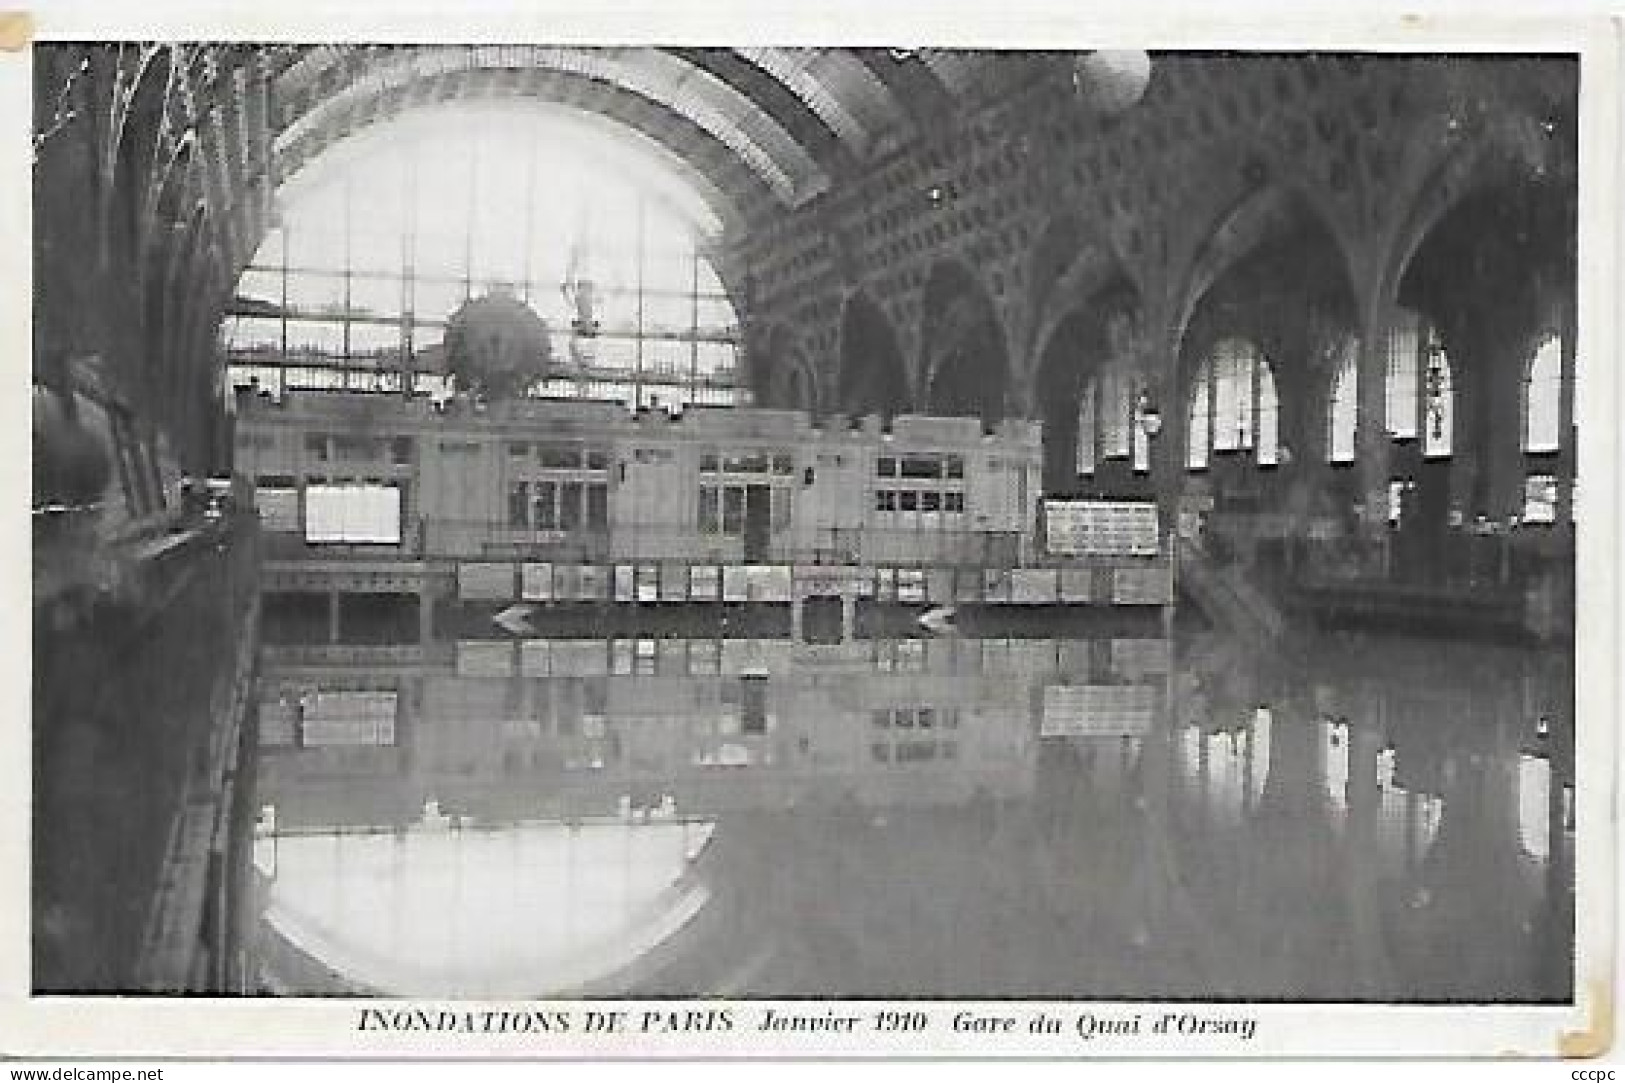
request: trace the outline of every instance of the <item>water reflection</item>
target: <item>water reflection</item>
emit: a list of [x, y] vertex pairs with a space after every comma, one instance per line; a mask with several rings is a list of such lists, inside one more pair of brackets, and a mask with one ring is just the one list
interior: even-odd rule
[[471, 640], [415, 646], [276, 648], [267, 656], [261, 719], [259, 867], [263, 913], [255, 948], [268, 992], [437, 995], [751, 995], [1539, 1000], [1567, 998], [1572, 919], [1571, 671], [1565, 660], [1507, 648], [1342, 637], [1319, 644], [1307, 668], [1241, 656], [1223, 636], [1182, 632], [1175, 641], [1153, 637], [872, 639], [825, 645], [770, 639]]

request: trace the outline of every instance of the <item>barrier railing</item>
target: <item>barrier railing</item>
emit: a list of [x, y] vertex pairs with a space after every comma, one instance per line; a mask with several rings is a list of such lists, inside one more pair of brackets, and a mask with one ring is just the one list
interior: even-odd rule
[[683, 524], [630, 524], [608, 529], [534, 531], [489, 521], [422, 519], [413, 544], [402, 547], [403, 554], [432, 558], [519, 559], [588, 562], [679, 561], [683, 562], [925, 566], [1010, 567], [1043, 562], [1020, 531], [929, 526], [824, 528], [774, 531], [759, 540], [731, 532], [704, 532]]

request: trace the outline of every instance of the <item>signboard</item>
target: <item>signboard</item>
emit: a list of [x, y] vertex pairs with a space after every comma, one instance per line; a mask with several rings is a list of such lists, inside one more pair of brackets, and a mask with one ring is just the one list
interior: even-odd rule
[[401, 537], [401, 493], [397, 487], [384, 485], [311, 485], [306, 488], [305, 538], [310, 543], [399, 544]]
[[635, 575], [635, 597], [639, 603], [652, 603], [659, 600], [660, 566], [651, 564], [641, 564], [636, 566]]
[[687, 566], [679, 563], [667, 562], [659, 565], [659, 597], [661, 601], [686, 601], [688, 596], [689, 576]]
[[1155, 718], [1159, 689], [1149, 685], [1047, 685], [1044, 690], [1040, 733], [1042, 737], [1117, 737], [1142, 736], [1150, 731]]
[[1018, 568], [1011, 571], [1011, 601], [1020, 604], [1051, 604], [1057, 601], [1057, 577], [1055, 569], [1033, 568]]
[[464, 562], [457, 565], [458, 594], [462, 600], [512, 601], [514, 581], [514, 565], [506, 563], [478, 562]]
[[521, 599], [528, 601], [550, 601], [554, 599], [553, 580], [553, 568], [551, 563], [524, 563], [521, 570]]
[[579, 577], [577, 583], [578, 590], [576, 598], [581, 601], [600, 601], [609, 597], [611, 582], [611, 573], [608, 567], [597, 565], [580, 565], [578, 573]]
[[695, 600], [718, 600], [721, 592], [720, 571], [716, 566], [695, 565], [690, 568], [690, 595]]
[[825, 565], [797, 565], [793, 570], [796, 592], [805, 597], [825, 597], [851, 594], [863, 597], [873, 597], [876, 569], [857, 566]]
[[786, 565], [752, 565], [746, 567], [747, 593], [750, 600], [754, 602], [787, 602], [791, 600], [791, 569]]
[[258, 488], [255, 492], [255, 504], [263, 527], [267, 532], [298, 533], [300, 529], [299, 514], [300, 495], [298, 488]]
[[1044, 504], [1045, 542], [1048, 553], [1066, 556], [1156, 556], [1159, 552], [1159, 528], [1156, 504], [1147, 502], [1045, 500]]

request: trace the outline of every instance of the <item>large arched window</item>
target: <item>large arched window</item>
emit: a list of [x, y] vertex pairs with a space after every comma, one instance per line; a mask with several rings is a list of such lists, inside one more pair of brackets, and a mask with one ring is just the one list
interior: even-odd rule
[[1358, 354], [1356, 341], [1351, 338], [1345, 340], [1340, 348], [1340, 356], [1331, 385], [1327, 414], [1327, 460], [1333, 464], [1345, 464], [1355, 462], [1358, 419]]
[[1079, 408], [1077, 427], [1076, 460], [1075, 464], [1077, 476], [1091, 476], [1095, 471], [1097, 442], [1096, 423], [1096, 384], [1092, 380], [1084, 389]]
[[1562, 382], [1562, 342], [1553, 335], [1545, 340], [1530, 359], [1526, 368], [1523, 390], [1523, 450], [1527, 453], [1548, 453], [1560, 450], [1560, 406]]
[[[1522, 445], [1526, 458], [1526, 468], [1522, 522], [1550, 524], [1558, 521], [1558, 507], [1564, 472], [1557, 461], [1562, 445], [1561, 397], [1563, 380], [1563, 339], [1554, 335], [1546, 338], [1527, 362], [1522, 390]], [[1568, 483], [1571, 519], [1574, 514], [1574, 486], [1571, 478]]]
[[1420, 439], [1424, 456], [1433, 459], [1451, 456], [1453, 444], [1454, 398], [1451, 368], [1438, 330], [1415, 313], [1402, 312], [1390, 329], [1388, 339], [1387, 382], [1385, 390], [1386, 427], [1392, 437], [1405, 440]]
[[269, 386], [399, 390], [407, 372], [419, 391], [435, 392], [444, 381], [447, 318], [469, 299], [492, 293], [511, 294], [532, 308], [546, 323], [554, 372], [534, 393], [660, 403], [733, 401], [739, 322], [709, 257], [722, 222], [679, 164], [640, 136], [612, 131], [558, 107], [488, 103], [436, 106], [378, 124], [337, 144], [287, 181], [278, 194], [277, 221], [241, 278], [224, 333], [234, 379]]
[[1279, 406], [1272, 366], [1254, 344], [1242, 339], [1226, 339], [1215, 345], [1193, 381], [1189, 406], [1187, 465], [1190, 469], [1206, 469], [1212, 452], [1252, 452], [1258, 465], [1275, 465], [1279, 460]]

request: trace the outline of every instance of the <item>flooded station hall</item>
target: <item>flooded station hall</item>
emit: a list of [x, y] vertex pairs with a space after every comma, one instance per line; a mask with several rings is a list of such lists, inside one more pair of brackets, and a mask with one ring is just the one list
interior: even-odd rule
[[804, 48], [110, 43], [34, 45], [33, 673], [32, 978], [35, 992], [456, 998], [913, 998], [1559, 1004], [1575, 998], [1576, 784], [1576, 690], [1578, 61], [1567, 56]]

